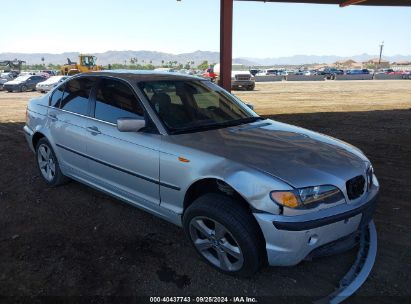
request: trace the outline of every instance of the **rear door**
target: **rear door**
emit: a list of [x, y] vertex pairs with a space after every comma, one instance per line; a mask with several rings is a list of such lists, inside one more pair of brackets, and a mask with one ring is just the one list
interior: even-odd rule
[[87, 135], [87, 152], [89, 156], [89, 169], [93, 179], [100, 186], [119, 196], [148, 207], [159, 204], [159, 147], [161, 142], [160, 135], [152, 129], [148, 128], [139, 132], [120, 132], [117, 128], [117, 119], [126, 117], [133, 118], [141, 118], [145, 116], [143, 108], [133, 90], [126, 82], [112, 78], [101, 78], [96, 88], [95, 97], [92, 102], [94, 115], [94, 119], [88, 119], [85, 127]]
[[53, 93], [50, 100], [49, 117], [51, 137], [54, 141], [56, 148], [56, 152], [61, 166], [64, 173], [75, 177], [84, 178], [87, 174], [86, 141], [86, 126], [87, 118], [90, 114], [90, 108], [89, 99], [94, 83], [94, 79], [89, 77], [82, 77], [73, 79], [62, 85], [57, 89]]

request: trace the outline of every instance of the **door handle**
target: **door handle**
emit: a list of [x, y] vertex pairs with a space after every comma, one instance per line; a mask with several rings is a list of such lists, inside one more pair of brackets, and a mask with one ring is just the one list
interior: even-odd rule
[[49, 114], [48, 116], [52, 121], [56, 121], [57, 120], [57, 116], [54, 114]]
[[99, 129], [97, 127], [93, 126], [94, 127], [87, 127], [86, 130], [94, 135], [96, 135], [101, 134], [101, 130], [100, 132]]

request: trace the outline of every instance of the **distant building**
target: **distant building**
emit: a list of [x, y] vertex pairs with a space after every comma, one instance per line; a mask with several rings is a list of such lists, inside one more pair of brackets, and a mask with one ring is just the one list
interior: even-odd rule
[[351, 59], [347, 59], [349, 60], [344, 60], [338, 61], [333, 64], [334, 67], [338, 69], [360, 69], [362, 68], [362, 64]]
[[389, 61], [388, 61], [381, 59], [381, 61], [379, 64], [379, 58], [375, 58], [367, 61], [363, 62], [363, 66], [365, 67], [369, 66], [373, 66], [377, 68], [390, 68], [390, 64]]
[[319, 70], [329, 67], [329, 65], [325, 63], [321, 64], [312, 65], [310, 68], [315, 70]]
[[391, 68], [396, 71], [411, 71], [411, 62], [409, 61], [397, 61], [399, 62], [394, 62], [391, 64]]

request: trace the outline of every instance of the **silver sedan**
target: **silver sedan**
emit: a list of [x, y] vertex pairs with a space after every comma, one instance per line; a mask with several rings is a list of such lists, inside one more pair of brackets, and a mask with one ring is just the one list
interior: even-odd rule
[[359, 149], [336, 139], [304, 129], [260, 117], [245, 104], [212, 82], [192, 76], [169, 73], [118, 71], [80, 74], [63, 83], [44, 96], [33, 99], [28, 103], [27, 120], [24, 129], [29, 146], [35, 152], [39, 170], [46, 183], [51, 186], [57, 186], [73, 179], [104, 192], [182, 227], [198, 253], [210, 264], [223, 272], [243, 276], [250, 276], [264, 264], [285, 266], [294, 265], [306, 258], [319, 255], [323, 248], [342, 243], [355, 236], [360, 229], [368, 225], [374, 211], [379, 185], [370, 162]]

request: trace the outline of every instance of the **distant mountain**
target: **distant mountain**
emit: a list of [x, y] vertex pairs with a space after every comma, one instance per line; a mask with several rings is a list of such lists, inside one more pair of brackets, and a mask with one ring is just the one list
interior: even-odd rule
[[[102, 53], [94, 53], [98, 59], [98, 64], [103, 65], [118, 63], [124, 63], [125, 61], [129, 64], [131, 58], [136, 58], [138, 63], [151, 63], [155, 65], [161, 65], [163, 62], [176, 61], [183, 64], [193, 61], [195, 66], [206, 60], [210, 63], [219, 63], [219, 53], [208, 51], [196, 51], [191, 53], [175, 54], [144, 50], [138, 51], [109, 51]], [[378, 57], [378, 55], [362, 54], [346, 57], [331, 55], [320, 56], [318, 55], [297, 55], [285, 57], [264, 58], [242, 57], [233, 59], [234, 63], [242, 64], [246, 66], [294, 65], [320, 63], [332, 63], [336, 61], [343, 60], [352, 59], [359, 62], [365, 61], [369, 59]], [[17, 59], [26, 61], [29, 64], [41, 64], [44, 57], [46, 64], [65, 64], [68, 57], [73, 61], [77, 60], [79, 52], [67, 52], [61, 54], [39, 53], [0, 53], [0, 61]], [[397, 55], [393, 56], [383, 56], [384, 60], [395, 61], [411, 61], [411, 55]]]
[[[109, 51], [102, 53], [92, 53], [97, 56], [97, 64], [104, 65], [116, 63], [124, 63], [125, 61], [130, 64], [130, 58], [136, 58], [139, 64], [146, 64], [151, 63], [155, 65], [161, 65], [163, 61], [165, 63], [171, 61], [176, 61], [183, 64], [193, 60], [195, 65], [200, 65], [204, 60], [208, 60], [211, 63], [215, 63], [219, 62], [219, 52], [197, 51], [191, 53], [175, 54], [164, 53], [160, 52], [143, 50], [139, 51], [133, 51], [129, 50], [127, 51]], [[79, 52], [67, 52], [60, 54], [38, 53], [0, 53], [0, 61], [17, 59], [26, 61], [29, 64], [41, 64], [43, 57], [46, 64], [63, 64], [67, 63], [67, 57], [74, 61], [78, 60]]]
[[[352, 59], [358, 62], [363, 62], [373, 58], [378, 58], [379, 55], [372, 55], [364, 53], [364, 54], [349, 56], [345, 57], [341, 56], [329, 55], [322, 56], [316, 55], [296, 55], [287, 57], [265, 58], [251, 58], [249, 57], [237, 58], [236, 61], [240, 61], [243, 60], [247, 62], [254, 63], [252, 65], [259, 65], [263, 66], [276, 65], [298, 65], [320, 63], [333, 63], [337, 61], [344, 60]], [[383, 59], [391, 62], [396, 61], [411, 61], [411, 55], [396, 55], [394, 56], [383, 56]]]

